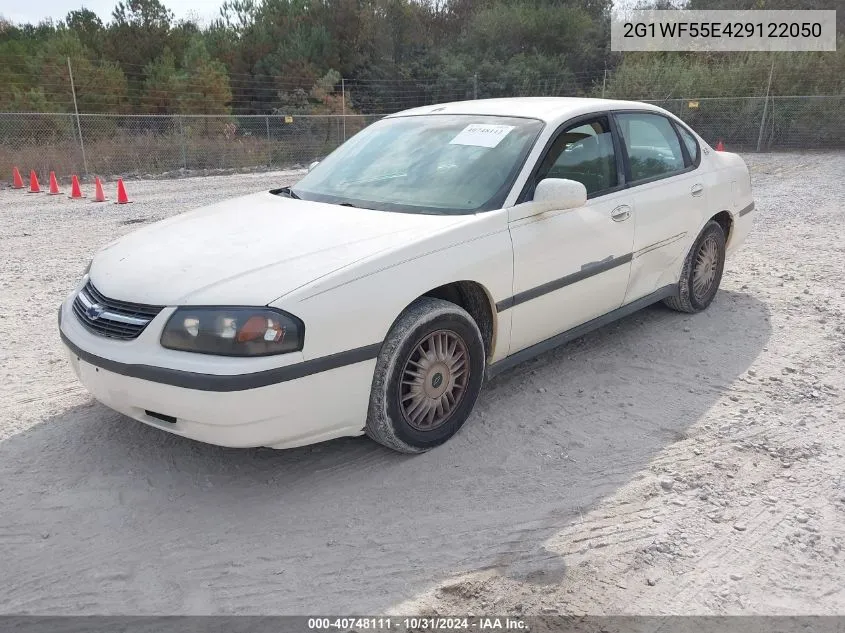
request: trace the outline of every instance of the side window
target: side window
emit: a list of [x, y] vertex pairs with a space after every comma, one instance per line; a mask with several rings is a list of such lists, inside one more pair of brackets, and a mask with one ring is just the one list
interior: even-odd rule
[[583, 183], [589, 196], [612, 188], [618, 184], [615, 152], [607, 117], [600, 117], [586, 123], [579, 123], [567, 128], [557, 136], [539, 168], [535, 183], [545, 178], [562, 178], [574, 180]]
[[691, 164], [695, 165], [699, 164], [700, 152], [699, 144], [689, 131], [680, 125], [676, 124], [675, 126], [685, 145], [689, 156], [691, 160]]
[[621, 133], [627, 150], [633, 182], [656, 177], [670, 175], [685, 168], [683, 154], [678, 136], [668, 119], [659, 115], [644, 113], [625, 113], [616, 115]]

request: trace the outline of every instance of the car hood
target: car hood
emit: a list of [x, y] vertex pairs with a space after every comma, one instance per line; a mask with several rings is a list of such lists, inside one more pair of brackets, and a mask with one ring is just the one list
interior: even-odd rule
[[95, 255], [89, 277], [99, 291], [110, 298], [153, 305], [263, 305], [315, 280], [381, 252], [397, 248], [415, 239], [437, 232], [462, 221], [462, 217], [385, 212], [290, 199], [265, 192], [218, 203], [156, 223], [118, 239]]

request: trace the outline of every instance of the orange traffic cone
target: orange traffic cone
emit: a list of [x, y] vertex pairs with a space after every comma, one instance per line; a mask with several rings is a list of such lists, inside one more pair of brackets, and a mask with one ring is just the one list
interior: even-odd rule
[[24, 189], [24, 183], [20, 173], [17, 167], [13, 167], [13, 184], [12, 189]]
[[54, 171], [50, 171], [50, 182], [49, 195], [60, 195], [61, 193], [59, 189], [58, 183]]
[[34, 170], [31, 170], [30, 177], [30, 188], [28, 193], [41, 193], [40, 187], [36, 173]]
[[717, 144], [716, 148], [715, 149], [720, 152], [725, 151], [725, 148], [723, 143], [721, 139], [720, 139]]
[[116, 204], [125, 204], [133, 202], [128, 199], [124, 184], [122, 179], [118, 179], [117, 186], [117, 199]]
[[72, 188], [70, 198], [73, 199], [80, 199], [86, 197], [82, 194], [79, 181], [76, 175], [72, 175]]
[[95, 177], [95, 195], [94, 202], [104, 202], [107, 200], [105, 197], [101, 180], [97, 177]]

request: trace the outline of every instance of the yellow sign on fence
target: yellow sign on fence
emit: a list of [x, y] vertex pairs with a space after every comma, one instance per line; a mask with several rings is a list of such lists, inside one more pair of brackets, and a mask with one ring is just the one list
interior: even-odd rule
[[286, 115], [284, 118], [284, 122], [287, 124], [293, 123], [293, 117], [289, 115]]
[[699, 102], [697, 101], [689, 101], [688, 104], [689, 109], [698, 109], [699, 107]]

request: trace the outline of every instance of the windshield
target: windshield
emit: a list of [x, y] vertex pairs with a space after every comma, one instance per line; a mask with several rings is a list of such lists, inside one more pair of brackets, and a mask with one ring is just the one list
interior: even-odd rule
[[383, 119], [364, 129], [328, 156], [290, 190], [295, 196], [308, 200], [390, 211], [430, 214], [466, 214], [500, 208], [543, 125], [540, 120], [512, 117], [457, 115], [426, 115]]

